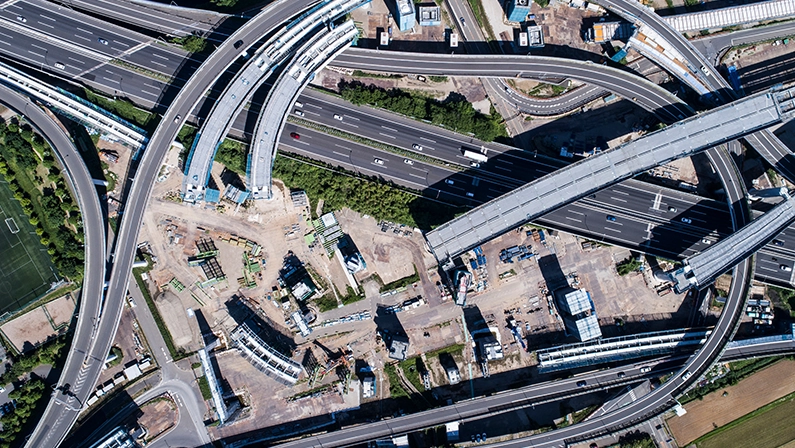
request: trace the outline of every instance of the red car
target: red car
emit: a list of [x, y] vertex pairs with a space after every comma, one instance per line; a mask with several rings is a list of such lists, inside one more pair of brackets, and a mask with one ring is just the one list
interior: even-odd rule
[[294, 132], [289, 135], [293, 138], [297, 140], [300, 139], [300, 135]]

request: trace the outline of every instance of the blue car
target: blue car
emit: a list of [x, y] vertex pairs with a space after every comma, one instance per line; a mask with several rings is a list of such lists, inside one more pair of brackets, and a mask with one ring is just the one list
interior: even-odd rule
[[606, 218], [606, 220], [612, 222], [616, 222], [616, 217], [611, 215], [607, 215]]

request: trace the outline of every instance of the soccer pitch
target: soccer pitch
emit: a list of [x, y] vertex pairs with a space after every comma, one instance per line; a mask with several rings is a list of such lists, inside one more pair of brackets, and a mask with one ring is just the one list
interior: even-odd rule
[[45, 247], [41, 245], [40, 240], [18, 202], [13, 198], [13, 194], [4, 180], [0, 180], [0, 315], [23, 307], [50, 289], [51, 283], [59, 280]]

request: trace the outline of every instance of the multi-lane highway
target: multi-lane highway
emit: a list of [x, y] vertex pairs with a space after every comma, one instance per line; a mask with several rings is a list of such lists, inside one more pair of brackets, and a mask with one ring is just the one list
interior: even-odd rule
[[[78, 320], [74, 338], [63, 369], [62, 377], [47, 408], [46, 415], [57, 415], [57, 420], [45, 421], [42, 429], [45, 433], [56, 424], [72, 425], [85, 401], [93, 390], [92, 374], [98, 376], [107, 353], [107, 349], [97, 357], [92, 349], [97, 344], [100, 334], [97, 327], [103, 306], [103, 287], [106, 271], [105, 244], [105, 222], [96, 187], [82, 159], [68, 134], [46, 113], [35, 103], [0, 84], [0, 95], [3, 103], [25, 117], [44, 137], [53, 149], [64, 169], [65, 177], [77, 199], [83, 221], [85, 253], [85, 264]], [[54, 434], [51, 438], [53, 446], [57, 445], [65, 434], [60, 435]]]
[[[183, 121], [200, 97], [210, 86], [214, 80], [213, 75], [220, 74], [220, 69], [229, 65], [237, 55], [230, 47], [231, 43], [225, 45], [226, 53], [221, 55], [217, 52], [207, 61], [202, 66], [175, 100], [165, 117], [163, 123], [154, 136], [132, 188], [131, 196], [126, 209], [119, 240], [120, 244], [117, 249], [108, 302], [113, 304], [113, 298], [117, 296], [119, 305], [126, 288], [126, 276], [118, 272], [128, 273], [140, 219], [152, 181], [159, 167], [159, 163], [168, 146], [173, 139], [181, 124], [179, 119], [175, 120], [178, 114], [183, 113]], [[282, 2], [277, 2], [278, 8], [274, 8], [273, 13], [267, 20], [253, 21], [261, 24], [267, 22], [271, 26], [279, 23], [279, 13], [288, 10]], [[257, 37], [250, 22], [227, 42], [233, 41], [236, 36], [250, 38]], [[115, 325], [105, 323], [110, 319], [105, 318], [102, 322], [102, 328], [105, 336], [111, 336], [115, 331]], [[719, 328], [724, 333], [729, 333], [732, 327], [729, 313], [724, 312], [723, 317], [727, 318], [722, 328], [720, 323]], [[747, 271], [747, 263], [743, 262], [740, 266], [742, 275]], [[310, 3], [300, 4], [293, 2], [296, 11]], [[700, 367], [710, 359], [695, 359]], [[733, 301], [726, 311], [732, 311], [738, 306]], [[98, 38], [96, 42], [107, 47], [111, 47], [109, 40], [107, 45]], [[47, 52], [45, 52], [41, 64], [47, 62]], [[262, 27], [260, 37], [269, 28]], [[735, 292], [733, 287], [733, 297], [743, 291]], [[712, 342], [719, 345], [715, 338], [711, 338]], [[115, 52], [121, 47], [112, 48]], [[31, 58], [26, 56], [29, 63]], [[208, 75], [202, 76], [203, 71]], [[287, 19], [288, 15], [280, 19]]]

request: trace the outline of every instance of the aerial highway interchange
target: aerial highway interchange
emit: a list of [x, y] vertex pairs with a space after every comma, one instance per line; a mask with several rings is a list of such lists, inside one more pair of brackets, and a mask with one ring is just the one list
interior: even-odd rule
[[[86, 240], [86, 261], [101, 266], [85, 278], [76, 334], [64, 371], [46, 411], [27, 446], [57, 446], [64, 440], [90, 393], [97, 377], [117, 329], [144, 212], [163, 159], [183, 124], [189, 119], [201, 123], [208, 110], [203, 93], [220, 88], [216, 84], [228, 67], [239, 67], [239, 54], [317, 2], [275, 1], [217, 43], [214, 53], [201, 63], [176, 51], [145, 44], [147, 36], [115, 26], [109, 32], [101, 22], [71, 11], [54, 12], [54, 4], [33, 1], [24, 3], [24, 14], [5, 7], [2, 16], [11, 24], [0, 37], [15, 40], [15, 50], [3, 49], [3, 56], [31, 68], [64, 78], [76, 78], [109, 94], [130, 97], [163, 113], [162, 121], [152, 135], [130, 184], [117, 237], [109, 242], [108, 277], [96, 254], [106, 244], [103, 230], [88, 231], [98, 226], [99, 209], [90, 205], [99, 198], [85, 186], [85, 177], [70, 180], [79, 199], [90, 242]], [[664, 257], [681, 258], [706, 250], [715, 242], [746, 225], [750, 218], [744, 203], [744, 186], [725, 150], [711, 150], [708, 155], [724, 183], [727, 202], [710, 200], [629, 180], [555, 208], [539, 218], [538, 222], [588, 237]], [[287, 122], [279, 143], [283, 149], [363, 172], [387, 176], [412, 188], [433, 193], [441, 201], [474, 205], [490, 202], [537, 178], [549, 175], [564, 165], [558, 160], [485, 143], [494, 154], [488, 165], [455, 173], [442, 165], [402, 163], [402, 158]], [[602, 66], [555, 58], [524, 61], [506, 56], [431, 58], [427, 55], [348, 49], [335, 64], [369, 71], [493, 77], [530, 76], [538, 72], [574, 78], [620, 95], [657, 114], [662, 121], [672, 123], [692, 114], [690, 106], [644, 79]], [[670, 407], [672, 399], [684, 390], [722, 354], [724, 345], [734, 334], [752, 273], [764, 280], [787, 285], [795, 258], [795, 240], [787, 237], [788, 228], [754, 258], [755, 272], [749, 258], [737, 264], [728, 299], [708, 341], [680, 369], [691, 374], [676, 376], [630, 406], [587, 423], [498, 445], [556, 446], [631, 426]], [[422, 140], [425, 152], [448, 164], [469, 165], [458, 149], [464, 144], [479, 144], [453, 133], [392, 115], [385, 111], [356, 107], [313, 91], [306, 91], [298, 100], [311, 115], [308, 119], [378, 141], [385, 130], [395, 134], [388, 142], [408, 149]], [[294, 443], [303, 446], [342, 446], [425, 427], [422, 415], [404, 417], [409, 423], [406, 430], [396, 426], [371, 433], [368, 426], [347, 438], [329, 433], [321, 440], [307, 439]], [[666, 35], [685, 56], [710, 68], [703, 81], [728, 103], [728, 84], [702, 53], [676, 33]], [[789, 150], [769, 133], [757, 133], [748, 141], [755, 147], [768, 149], [767, 159], [784, 159]], [[634, 6], [623, 1], [601, 5], [620, 14], [650, 21], [650, 25], [666, 31], [657, 14], [633, 10]], [[103, 64], [116, 57], [155, 73], [180, 74], [169, 84], [122, 67]], [[240, 114], [230, 132], [240, 137], [251, 137], [248, 114]], [[600, 218], [608, 212], [620, 218], [621, 232], [609, 231], [612, 222]], [[665, 201], [661, 212], [650, 212], [648, 203], [658, 201], [661, 193]], [[679, 210], [696, 216], [694, 225], [683, 225]], [[559, 392], [576, 388], [572, 380], [554, 385]], [[56, 45], [39, 46], [45, 33], [59, 41]], [[606, 370], [598, 374], [613, 384], [616, 370]], [[649, 224], [659, 226], [654, 239], [647, 238]], [[781, 174], [791, 180], [786, 164], [780, 165]], [[492, 89], [501, 90], [495, 79], [488, 81]], [[50, 139], [59, 150], [67, 144]], [[461, 2], [451, 1], [451, 9], [461, 8]], [[53, 129], [42, 130], [45, 135], [57, 135]], [[297, 131], [301, 140], [286, 137]], [[75, 165], [68, 171], [77, 172], [81, 166]], [[477, 178], [477, 188], [467, 187]]]

